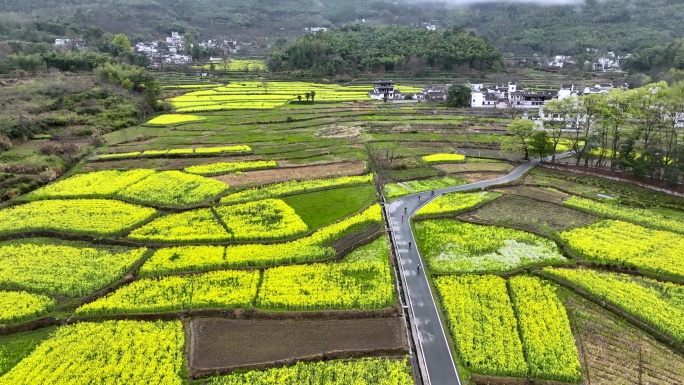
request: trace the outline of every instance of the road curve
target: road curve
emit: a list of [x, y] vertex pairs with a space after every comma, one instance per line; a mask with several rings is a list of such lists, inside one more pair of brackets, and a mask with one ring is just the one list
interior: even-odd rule
[[[418, 252], [414, 236], [410, 224], [410, 219], [421, 207], [442, 194], [481, 188], [513, 181], [541, 162], [537, 159], [521, 165], [505, 176], [490, 180], [436, 190], [434, 196], [429, 192], [414, 194], [400, 199], [385, 207], [386, 213], [394, 240], [401, 278], [407, 298], [406, 302], [411, 320], [413, 334], [424, 384], [429, 385], [461, 385], [461, 383], [437, 307], [436, 300], [428, 281], [423, 262]], [[570, 154], [562, 154], [556, 158], [568, 156]]]

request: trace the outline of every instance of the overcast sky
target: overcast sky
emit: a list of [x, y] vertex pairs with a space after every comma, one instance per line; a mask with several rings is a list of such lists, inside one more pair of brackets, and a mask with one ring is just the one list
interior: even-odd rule
[[496, 3], [494, 2], [502, 3], [506, 2], [511, 3], [531, 3], [552, 5], [567, 4], [576, 4], [582, 2], [582, 0], [504, 0], [506, 1], [498, 0], [402, 0], [408, 2], [423, 2], [442, 3], [446, 3], [457, 6], [460, 5], [467, 5], [481, 3]]

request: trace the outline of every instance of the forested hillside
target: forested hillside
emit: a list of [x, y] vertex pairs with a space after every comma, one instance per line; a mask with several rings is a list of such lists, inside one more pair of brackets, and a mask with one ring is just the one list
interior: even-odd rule
[[649, 47], [636, 51], [632, 57], [624, 64], [626, 69], [632, 72], [648, 74], [652, 80], [662, 80], [673, 81], [684, 80], [684, 39], [679, 39], [667, 44]]
[[684, 29], [680, 26], [684, 16], [684, 2], [680, 0], [586, 0], [572, 5], [541, 6], [535, 3], [501, 3], [483, 4], [450, 12], [445, 21], [445, 26], [452, 27], [471, 28], [507, 50], [521, 51], [530, 50], [540, 51], [549, 54], [575, 54], [583, 51], [588, 47], [605, 50], [628, 52], [644, 46], [668, 42], [675, 38], [684, 37]]
[[261, 39], [264, 46], [280, 37], [292, 39], [304, 33], [304, 28], [314, 26], [336, 26], [363, 19], [372, 24], [397, 24], [424, 28], [425, 21], [436, 20], [439, 28], [462, 28], [475, 31], [505, 51], [526, 52], [538, 51], [547, 54], [578, 54], [587, 47], [627, 52], [643, 47], [667, 43], [674, 39], [684, 37], [681, 22], [684, 18], [684, 2], [680, 0], [581, 0], [575, 3], [549, 6], [536, 3], [488, 3], [459, 6], [460, 2], [450, 1], [452, 5], [404, 0], [342, 1], [328, 0], [92, 0], [0, 0], [0, 37], [47, 41], [55, 36], [78, 35], [90, 25], [97, 25], [107, 32], [125, 32], [135, 38], [159, 37], [171, 30], [194, 30], [209, 37], [221, 34], [243, 39]]
[[502, 66], [500, 52], [485, 40], [470, 33], [446, 31], [434, 32], [398, 26], [380, 26], [372, 27], [356, 24], [343, 27], [336, 31], [304, 36], [281, 51], [273, 51], [269, 57], [268, 64], [270, 69], [278, 72], [298, 70], [307, 75], [321, 76], [332, 76], [338, 74], [354, 75], [364, 71], [375, 72], [405, 70], [417, 75], [426, 70], [433, 68], [441, 70], [473, 70], [482, 71], [496, 69]]

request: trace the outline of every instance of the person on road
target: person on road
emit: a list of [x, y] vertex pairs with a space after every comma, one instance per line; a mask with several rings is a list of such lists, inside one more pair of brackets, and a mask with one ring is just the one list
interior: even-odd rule
[[409, 242], [408, 246], [409, 244], [409, 250], [411, 248], [412, 242]]
[[404, 208], [404, 213], [408, 212], [407, 211], [407, 207]]
[[433, 189], [432, 191], [432, 195], [433, 197], [435, 193]]
[[419, 263], [417, 266], [417, 272], [419, 275], [421, 267]]
[[402, 218], [401, 216], [402, 219], [402, 223], [404, 220], [405, 214], [402, 214]]
[[421, 197], [422, 196], [418, 195], [418, 199], [420, 202]]

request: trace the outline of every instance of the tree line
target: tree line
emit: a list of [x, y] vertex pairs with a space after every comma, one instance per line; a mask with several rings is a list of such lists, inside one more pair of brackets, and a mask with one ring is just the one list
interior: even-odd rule
[[495, 70], [502, 67], [501, 53], [492, 45], [476, 35], [462, 31], [434, 31], [398, 26], [369, 26], [358, 24], [352, 24], [333, 31], [303, 36], [284, 48], [272, 51], [267, 60], [269, 70], [277, 72], [297, 72], [310, 76], [333, 76], [343, 74], [354, 76], [364, 72], [376, 72], [405, 70], [417, 75], [429, 68], [444, 70], [454, 70], [458, 69], [482, 71]]
[[576, 156], [575, 166], [601, 168], [632, 173], [636, 177], [662, 180], [675, 186], [684, 175], [684, 81], [669, 86], [664, 81], [629, 90], [615, 90], [606, 94], [595, 94], [550, 101], [543, 108], [543, 129], [536, 129], [534, 121], [516, 118], [508, 127], [509, 136], [503, 147], [506, 151], [522, 153], [525, 158], [531, 156], [545, 157], [557, 152], [565, 141]]
[[684, 80], [684, 39], [677, 39], [667, 44], [651, 46], [643, 48], [635, 52], [624, 64], [624, 69], [628, 70], [633, 73], [643, 73], [649, 76], [647, 80], [656, 80], [657, 81], [664, 80], [670, 83], [675, 81]]

